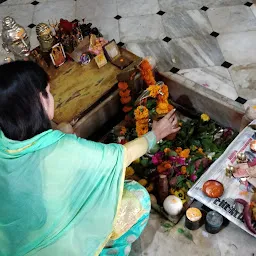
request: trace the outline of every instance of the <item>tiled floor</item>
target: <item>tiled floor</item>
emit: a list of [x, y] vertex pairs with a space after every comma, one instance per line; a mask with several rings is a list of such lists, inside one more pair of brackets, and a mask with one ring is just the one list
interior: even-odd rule
[[[248, 100], [256, 97], [256, 86], [255, 82], [256, 76], [256, 6], [249, 1], [243, 0], [92, 0], [40, 0], [36, 1], [30, 0], [0, 0], [0, 22], [4, 16], [10, 15], [15, 18], [19, 23], [28, 28], [33, 48], [38, 44], [33, 24], [63, 18], [71, 20], [84, 18], [100, 28], [107, 39], [114, 39], [118, 42], [123, 42], [127, 48], [143, 57], [149, 55], [154, 56], [158, 61], [158, 70], [163, 71], [174, 71], [235, 101], [238, 97]], [[0, 54], [0, 62], [6, 54], [2, 48]]]
[[[85, 18], [87, 22], [91, 22], [100, 29], [107, 39], [113, 39], [124, 44], [129, 49], [143, 57], [150, 55], [156, 58], [158, 62], [158, 70], [163, 71], [177, 73], [206, 87], [243, 104], [248, 100], [256, 97], [256, 6], [245, 0], [75, 0], [0, 0], [0, 23], [5, 16], [9, 15], [15, 18], [17, 22], [26, 27], [30, 36], [32, 47], [38, 46], [34, 25], [40, 22], [62, 18], [71, 20]], [[255, 240], [232, 224], [217, 236], [211, 236], [200, 230], [193, 243], [178, 235], [177, 230], [168, 233], [164, 233], [157, 216], [152, 214], [148, 228], [134, 248], [132, 255], [178, 255], [255, 255]], [[6, 55], [5, 51], [0, 48], [0, 63]]]

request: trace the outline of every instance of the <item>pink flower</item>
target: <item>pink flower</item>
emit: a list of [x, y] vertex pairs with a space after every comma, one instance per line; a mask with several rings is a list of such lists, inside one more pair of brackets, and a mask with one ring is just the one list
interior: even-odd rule
[[164, 153], [163, 152], [160, 152], [156, 153], [156, 154], [152, 156], [152, 163], [155, 165], [160, 165], [158, 164], [162, 163], [162, 159], [164, 155]]
[[186, 159], [182, 157], [176, 156], [178, 157], [172, 156], [169, 158], [172, 163], [175, 163], [179, 165], [186, 165]]
[[190, 180], [193, 182], [195, 182], [197, 178], [198, 177], [194, 174], [193, 173], [190, 177]]

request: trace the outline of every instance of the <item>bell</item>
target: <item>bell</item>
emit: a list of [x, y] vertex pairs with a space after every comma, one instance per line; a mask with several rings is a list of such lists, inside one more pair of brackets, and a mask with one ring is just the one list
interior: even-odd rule
[[240, 163], [244, 163], [248, 161], [246, 154], [242, 152], [239, 152], [237, 155], [237, 162]]
[[230, 178], [231, 178], [234, 172], [235, 172], [235, 168], [233, 166], [229, 165], [228, 164], [228, 168], [227, 166], [225, 170], [226, 170], [226, 176]]

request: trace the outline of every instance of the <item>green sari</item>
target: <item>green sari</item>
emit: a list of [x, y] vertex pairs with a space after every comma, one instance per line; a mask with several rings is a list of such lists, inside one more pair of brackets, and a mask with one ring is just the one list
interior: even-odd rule
[[7, 138], [0, 131], [0, 246], [0, 255], [38, 255], [42, 256], [85, 255], [96, 255], [100, 253], [111, 235], [116, 214], [119, 207], [123, 191], [124, 177], [124, 149], [123, 145], [113, 144], [106, 145], [78, 138], [74, 135], [67, 135], [57, 131], [49, 130], [26, 141], [14, 141]]

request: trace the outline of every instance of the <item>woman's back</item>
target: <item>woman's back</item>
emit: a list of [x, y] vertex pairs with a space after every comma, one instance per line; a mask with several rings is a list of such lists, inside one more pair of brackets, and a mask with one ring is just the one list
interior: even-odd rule
[[[122, 164], [122, 145], [105, 145], [80, 139], [73, 135], [65, 135], [58, 131], [49, 130], [25, 142], [11, 141], [2, 134], [0, 141], [0, 189], [1, 193], [0, 202], [1, 207], [0, 218], [0, 255], [22, 255], [26, 253], [35, 252], [42, 248], [47, 247], [39, 252], [39, 255], [62, 255], [61, 251], [65, 249], [66, 253], [70, 250], [70, 255], [93, 255], [89, 251], [94, 252], [111, 231], [113, 219], [115, 215], [118, 199], [119, 190], [121, 186], [120, 179]], [[83, 243], [78, 243], [82, 239]]]

